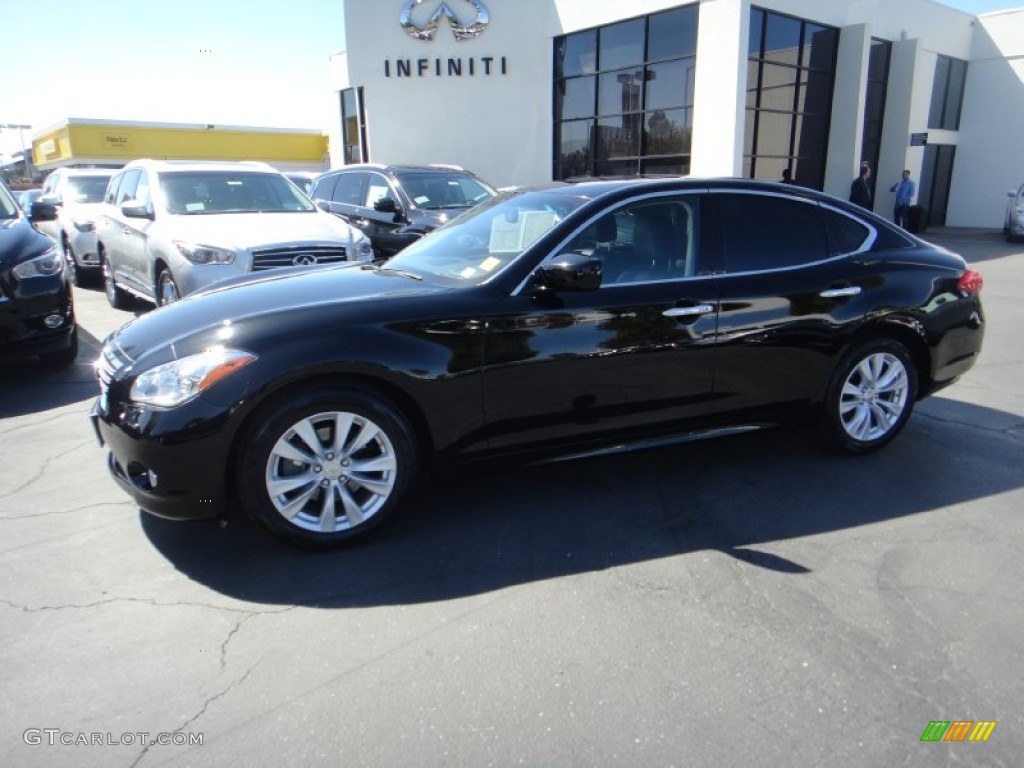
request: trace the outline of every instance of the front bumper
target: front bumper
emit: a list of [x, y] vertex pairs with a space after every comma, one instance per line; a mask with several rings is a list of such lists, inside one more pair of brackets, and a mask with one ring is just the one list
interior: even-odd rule
[[72, 295], [62, 276], [49, 278], [36, 278], [31, 281], [25, 281], [19, 285], [13, 298], [0, 294], [0, 358], [18, 358], [64, 351], [71, 345], [75, 327], [75, 320]]
[[[128, 493], [142, 510], [157, 516], [177, 520], [204, 519], [223, 515], [226, 505], [227, 441], [221, 433], [205, 429], [194, 430], [175, 417], [182, 415], [118, 405], [111, 413], [101, 396], [94, 403], [90, 416], [98, 440], [108, 451], [108, 468], [116, 482]], [[168, 414], [176, 418], [165, 419]]]

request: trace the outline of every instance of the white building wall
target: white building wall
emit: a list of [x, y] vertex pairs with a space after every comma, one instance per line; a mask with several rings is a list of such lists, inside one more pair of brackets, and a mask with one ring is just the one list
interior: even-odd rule
[[[701, 0], [694, 112], [693, 174], [705, 176], [741, 175], [745, 123], [746, 56], [750, 5], [843, 29], [826, 174], [826, 190], [845, 198], [860, 161], [866, 57], [871, 36], [895, 43], [877, 183], [876, 210], [888, 215], [894, 198], [887, 190], [905, 166], [919, 180], [924, 150], [909, 146], [910, 133], [928, 132], [930, 142], [958, 145], [947, 224], [1000, 225], [1006, 190], [1024, 180], [1023, 155], [1009, 151], [1015, 127], [1023, 123], [1024, 12], [975, 17], [928, 0]], [[430, 43], [409, 38], [398, 22], [403, 1], [371, 2], [352, 0], [344, 5], [348, 50], [332, 60], [335, 88], [364, 87], [370, 160], [382, 163], [452, 163], [469, 167], [498, 186], [550, 181], [553, 161], [553, 37], [686, 4], [676, 0], [483, 0], [491, 17], [488, 29], [476, 39], [457, 42], [445, 24]], [[927, 123], [935, 61], [939, 54], [970, 60], [963, 122], [959, 132], [929, 131]], [[475, 76], [452, 77], [435, 74], [438, 60], [443, 71], [448, 58], [477, 61]], [[484, 57], [492, 57], [492, 69], [504, 58], [506, 74], [482, 75], [479, 70]], [[333, 165], [340, 165], [340, 119], [331, 128]], [[414, 69], [411, 77], [396, 77], [394, 61], [407, 59]], [[420, 18], [441, 4], [430, 0], [417, 7]], [[471, 7], [471, 0], [448, 0], [460, 13]]]
[[1006, 193], [1024, 183], [1024, 151], [1021, 146], [1024, 135], [1024, 8], [1019, 10], [984, 15], [978, 18], [968, 76], [947, 221], [949, 226], [977, 226], [999, 228], [1003, 226], [1007, 200]]

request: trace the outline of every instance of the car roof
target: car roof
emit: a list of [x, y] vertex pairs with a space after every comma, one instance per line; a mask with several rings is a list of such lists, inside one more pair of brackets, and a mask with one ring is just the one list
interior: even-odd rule
[[268, 164], [254, 161], [240, 161], [236, 162], [224, 161], [197, 161], [140, 159], [128, 163], [123, 169], [146, 168], [158, 172], [216, 171], [238, 173], [269, 173], [278, 174], [279, 172]]
[[476, 175], [461, 166], [445, 164], [392, 164], [388, 165], [368, 163], [348, 165], [327, 171], [323, 175], [331, 175], [346, 172], [372, 170], [386, 173], [407, 172], [422, 172], [427, 173], [448, 172], [469, 175]]

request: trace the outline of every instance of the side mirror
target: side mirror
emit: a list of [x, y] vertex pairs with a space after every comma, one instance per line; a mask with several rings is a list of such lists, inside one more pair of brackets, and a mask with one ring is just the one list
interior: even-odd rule
[[39, 222], [47, 222], [56, 220], [58, 216], [58, 209], [57, 204], [40, 199], [35, 201], [31, 204], [28, 216], [29, 221], [34, 223]]
[[127, 201], [121, 204], [121, 211], [124, 216], [129, 218], [154, 219], [153, 213], [149, 210], [147, 203], [135, 201]]
[[396, 214], [400, 212], [400, 209], [396, 201], [392, 198], [385, 197], [378, 200], [374, 203], [374, 210], [379, 212]]
[[542, 265], [534, 274], [534, 286], [544, 292], [576, 292], [597, 290], [601, 286], [603, 266], [601, 260], [575, 253], [565, 253]]
[[323, 200], [316, 200], [315, 203], [317, 207], [321, 210], [325, 212], [331, 213], [329, 201]]
[[1012, 190], [1007, 193], [1007, 197], [1011, 198], [1015, 198], [1017, 195], [1017, 190]]

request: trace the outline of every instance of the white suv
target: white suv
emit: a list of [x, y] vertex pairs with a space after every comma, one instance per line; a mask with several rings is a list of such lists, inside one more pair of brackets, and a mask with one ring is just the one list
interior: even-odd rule
[[51, 236], [60, 246], [66, 263], [66, 274], [71, 284], [80, 285], [90, 274], [98, 274], [99, 270], [96, 231], [96, 219], [102, 205], [103, 197], [109, 181], [116, 171], [101, 169], [75, 169], [63, 168], [56, 170], [47, 177], [40, 199], [58, 205], [58, 215], [56, 220], [37, 223], [38, 229]]
[[1009, 191], [1006, 195], [1010, 198], [1007, 204], [1006, 213], [1003, 231], [1008, 242], [1012, 242], [1024, 236], [1024, 184], [1017, 189]]
[[107, 298], [115, 308], [128, 308], [131, 293], [162, 306], [217, 281], [255, 271], [281, 267], [328, 265], [349, 261], [370, 261], [373, 247], [364, 234], [335, 217], [319, 210], [280, 173], [263, 163], [207, 163], [140, 160], [128, 164], [109, 181], [98, 226], [99, 254]]

